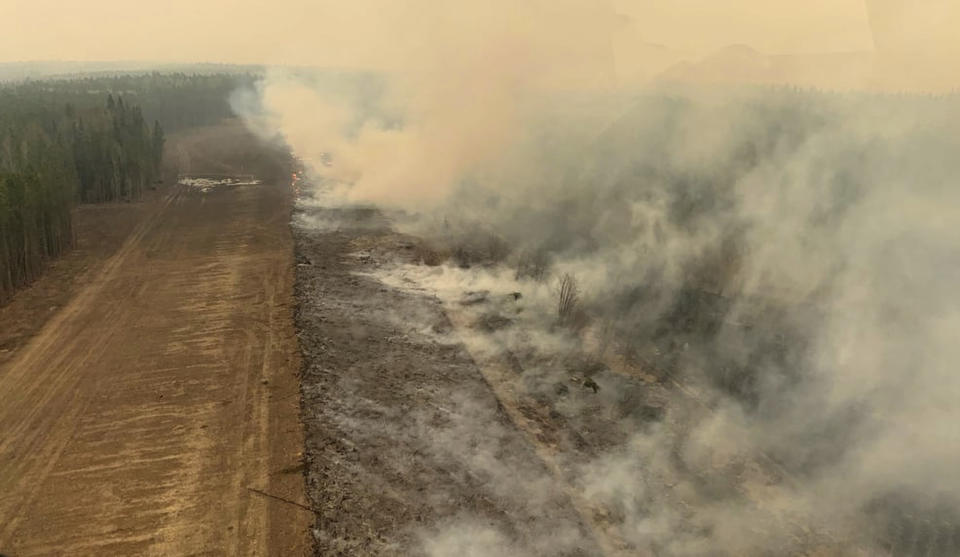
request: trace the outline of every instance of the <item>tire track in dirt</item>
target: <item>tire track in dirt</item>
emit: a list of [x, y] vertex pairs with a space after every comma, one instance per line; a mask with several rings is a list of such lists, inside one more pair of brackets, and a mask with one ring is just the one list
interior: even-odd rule
[[304, 499], [299, 465], [302, 442], [296, 397], [275, 397], [273, 392], [296, 392], [298, 384], [290, 298], [292, 290], [292, 246], [288, 228], [289, 194], [281, 187], [264, 186], [200, 193], [176, 188], [135, 231], [88, 285], [39, 332], [0, 373], [0, 390], [6, 399], [0, 409], [0, 551], [20, 555], [59, 553], [82, 554], [301, 554], [308, 550], [306, 532], [312, 516], [304, 509], [249, 492], [251, 487], [300, 504]]
[[[27, 383], [21, 397], [10, 397], [0, 412], [0, 424], [4, 424], [3, 437], [0, 441], [0, 454], [11, 454], [13, 443], [18, 443], [26, 451], [16, 456], [13, 469], [5, 471], [0, 477], [19, 482], [13, 488], [6, 482], [1, 484], [8, 495], [17, 488], [28, 491], [28, 496], [14, 501], [20, 504], [12, 508], [2, 506], [10, 497], [0, 498], [0, 516], [9, 516], [0, 533], [1, 540], [15, 529], [22, 517], [22, 507], [30, 504], [35, 496], [37, 487], [59, 455], [74, 429], [68, 426], [60, 433], [52, 431], [59, 418], [67, 423], [74, 422], [82, 409], [82, 401], [74, 395], [79, 379], [75, 369], [86, 364], [95, 353], [101, 353], [106, 343], [90, 343], [80, 357], [66, 363], [69, 354], [76, 354], [81, 335], [69, 340], [66, 347], [54, 346], [61, 337], [56, 333], [75, 327], [79, 314], [91, 311], [90, 305], [119, 267], [139, 244], [145, 232], [154, 226], [159, 216], [183, 191], [176, 187], [163, 201], [159, 209], [136, 228], [118, 252], [106, 262], [91, 284], [85, 289], [45, 327], [11, 364], [0, 385]], [[115, 308], [111, 308], [103, 319], [110, 325], [106, 332], [112, 336], [118, 325]], [[33, 451], [39, 441], [45, 441], [46, 450]], [[0, 392], [15, 393], [14, 389], [0, 388]], [[42, 358], [49, 358], [53, 352], [53, 359], [43, 363]]]

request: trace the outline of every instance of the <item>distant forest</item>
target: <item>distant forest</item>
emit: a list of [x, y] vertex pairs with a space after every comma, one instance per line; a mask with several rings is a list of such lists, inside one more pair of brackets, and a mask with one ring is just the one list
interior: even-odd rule
[[75, 243], [71, 211], [77, 202], [92, 203], [139, 199], [144, 189], [159, 178], [166, 132], [215, 123], [232, 115], [227, 98], [236, 87], [253, 82], [255, 76], [226, 74], [199, 76], [154, 73], [150, 75], [31, 81], [0, 87], [0, 305], [18, 289], [38, 278], [45, 263], [69, 250]]

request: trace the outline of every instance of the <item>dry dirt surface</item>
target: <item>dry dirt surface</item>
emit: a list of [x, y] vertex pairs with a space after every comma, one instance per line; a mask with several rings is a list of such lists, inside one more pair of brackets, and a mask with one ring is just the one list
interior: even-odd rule
[[27, 342], [64, 306], [88, 283], [102, 264], [118, 250], [132, 231], [157, 204], [165, 193], [151, 190], [145, 193], [142, 203], [111, 203], [82, 205], [73, 211], [73, 222], [77, 240], [75, 247], [70, 252], [47, 265], [39, 279], [16, 294], [12, 299], [0, 307], [0, 367], [13, 357], [21, 346]]
[[309, 551], [308, 529], [314, 513], [304, 508], [297, 352], [292, 323], [292, 243], [289, 230], [290, 194], [287, 184], [224, 188], [204, 193], [174, 186], [149, 207], [121, 246], [100, 267], [85, 272], [82, 287], [0, 366], [0, 553], [12, 556], [61, 554], [78, 555], [297, 555]]

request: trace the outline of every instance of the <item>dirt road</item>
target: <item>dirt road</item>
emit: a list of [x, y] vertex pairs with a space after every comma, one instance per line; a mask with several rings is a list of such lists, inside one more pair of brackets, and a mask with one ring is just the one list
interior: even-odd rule
[[297, 349], [292, 324], [292, 245], [287, 221], [291, 202], [285, 187], [264, 185], [200, 192], [175, 188], [149, 215], [79, 293], [0, 369], [0, 553], [14, 556], [53, 554], [87, 555], [302, 554], [309, 550], [307, 534], [313, 513], [281, 499], [304, 504]]

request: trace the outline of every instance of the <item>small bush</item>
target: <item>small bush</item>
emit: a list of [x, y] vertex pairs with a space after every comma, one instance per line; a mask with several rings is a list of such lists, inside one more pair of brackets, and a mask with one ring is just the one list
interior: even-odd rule
[[449, 256], [441, 250], [427, 244], [420, 244], [417, 251], [419, 261], [421, 264], [433, 267], [441, 265], [447, 260]]
[[522, 253], [517, 262], [517, 268], [515, 276], [518, 279], [530, 279], [539, 282], [544, 281], [547, 277], [549, 271], [550, 261], [548, 254], [542, 250], [533, 250]]
[[500, 237], [494, 233], [478, 228], [473, 228], [449, 239], [449, 243], [452, 260], [459, 266], [463, 268], [469, 268], [476, 265], [485, 266], [495, 265], [505, 260], [510, 254], [509, 245]]

